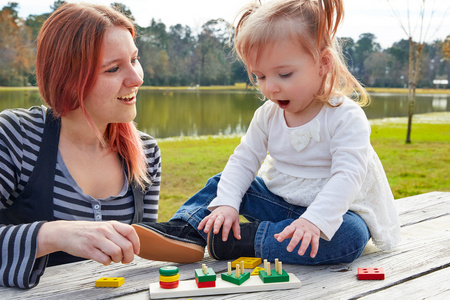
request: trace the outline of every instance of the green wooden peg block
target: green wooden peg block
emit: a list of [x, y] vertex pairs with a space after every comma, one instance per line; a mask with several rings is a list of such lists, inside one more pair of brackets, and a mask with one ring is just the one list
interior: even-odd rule
[[271, 275], [268, 275], [265, 270], [260, 270], [258, 276], [259, 274], [260, 279], [265, 283], [284, 282], [288, 282], [289, 280], [289, 276], [285, 270], [283, 270], [281, 275], [279, 274], [274, 270], [271, 271]]
[[195, 269], [195, 277], [196, 277], [198, 282], [202, 282], [215, 281], [216, 279], [216, 274], [212, 268], [207, 268], [207, 270], [206, 275], [203, 271], [203, 269]]
[[237, 278], [235, 272], [230, 275], [229, 275], [226, 273], [222, 273], [221, 275], [221, 279], [237, 285], [241, 285], [244, 282], [250, 278], [250, 272], [244, 272], [242, 275], [241, 273], [239, 278]]

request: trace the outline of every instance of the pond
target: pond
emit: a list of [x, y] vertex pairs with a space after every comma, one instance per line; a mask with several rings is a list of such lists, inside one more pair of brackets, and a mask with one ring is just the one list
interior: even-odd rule
[[[224, 91], [186, 90], [178, 91], [140, 89], [138, 96], [137, 108], [138, 114], [136, 120], [139, 129], [157, 138], [188, 136], [242, 134], [246, 131], [254, 112], [262, 103], [257, 92], [247, 91]], [[367, 117], [371, 119], [390, 117], [407, 117], [408, 105], [407, 95], [399, 94], [371, 94], [372, 102], [365, 110]], [[42, 103], [37, 90], [14, 90], [12, 91], [0, 91], [0, 110], [19, 107], [25, 108]], [[415, 110], [415, 114], [434, 112], [450, 111], [450, 95], [417, 95]]]

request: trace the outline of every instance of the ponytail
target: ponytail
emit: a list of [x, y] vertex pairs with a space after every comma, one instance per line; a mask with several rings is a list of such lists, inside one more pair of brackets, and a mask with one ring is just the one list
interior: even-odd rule
[[344, 9], [342, 0], [318, 0], [319, 10], [317, 35], [319, 44], [323, 37], [327, 32], [329, 34], [331, 39], [334, 39], [338, 28], [344, 17]]

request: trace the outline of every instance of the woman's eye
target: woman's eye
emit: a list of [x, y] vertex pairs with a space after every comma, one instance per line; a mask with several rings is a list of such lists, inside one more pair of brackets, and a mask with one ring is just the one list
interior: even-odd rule
[[106, 73], [113, 73], [118, 72], [116, 71], [120, 68], [116, 66], [117, 67], [114, 67], [110, 69], [107, 70]]
[[287, 78], [291, 76], [292, 75], [292, 71], [291, 73], [284, 74], [280, 74], [280, 77], [283, 78]]
[[137, 56], [131, 60], [132, 64], [134, 64], [140, 60], [140, 56]]

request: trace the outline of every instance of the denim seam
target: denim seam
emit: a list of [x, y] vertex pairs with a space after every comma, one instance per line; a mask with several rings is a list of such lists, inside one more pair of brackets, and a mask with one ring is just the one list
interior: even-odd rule
[[[255, 256], [258, 256], [258, 253], [257, 248], [259, 248], [259, 257], [264, 257], [263, 252], [263, 241], [265, 240], [264, 238], [266, 234], [269, 223], [268, 221], [263, 221], [265, 222], [261, 222], [257, 231], [257, 233], [255, 237]], [[260, 236], [259, 237], [259, 238], [256, 237]], [[256, 241], [257, 239], [258, 241], [258, 242]]]
[[184, 221], [187, 221], [187, 219], [194, 219], [194, 220], [198, 221], [196, 217], [197, 212], [202, 209], [207, 209], [208, 203], [211, 201], [207, 201], [206, 203], [201, 206], [200, 206], [194, 210], [186, 211], [179, 212], [179, 211], [175, 213], [174, 217], [177, 216], [177, 218], [184, 216], [188, 218], [186, 219], [182, 218]]

